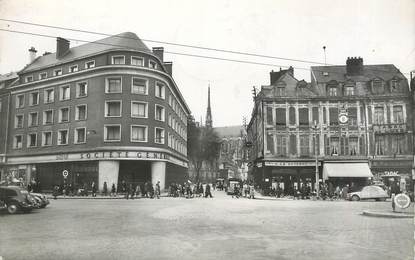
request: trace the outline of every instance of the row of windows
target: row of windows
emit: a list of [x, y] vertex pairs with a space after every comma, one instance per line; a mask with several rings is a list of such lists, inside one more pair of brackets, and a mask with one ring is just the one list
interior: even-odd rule
[[[54, 69], [52, 75], [48, 75], [48, 73], [46, 72], [40, 72], [37, 79], [40, 80], [46, 79], [49, 77], [54, 77], [63, 75], [63, 68]], [[145, 61], [144, 57], [135, 56], [131, 56], [129, 65], [136, 66], [144, 67], [145, 65]], [[111, 63], [115, 65], [125, 65], [126, 61], [125, 56], [121, 55], [111, 56]], [[84, 63], [84, 69], [90, 69], [95, 67], [95, 60], [89, 60]], [[156, 60], [148, 59], [148, 64], [147, 62], [148, 67], [153, 69], [157, 69], [157, 64]], [[80, 71], [79, 70], [79, 66], [77, 65], [71, 65], [73, 66], [69, 66], [68, 73], [72, 73]], [[31, 82], [35, 80], [33, 75], [30, 75], [25, 77], [25, 81], [26, 83]]]
[[[81, 121], [87, 119], [87, 105], [85, 104], [75, 106], [75, 121]], [[70, 122], [70, 107], [63, 107], [58, 110], [58, 123], [66, 123]], [[43, 111], [42, 116], [42, 121], [41, 121], [43, 125], [49, 125], [54, 124], [54, 109], [50, 109]], [[32, 127], [40, 125], [39, 124], [40, 117], [38, 112], [29, 112], [28, 115], [28, 127]], [[24, 128], [24, 114], [18, 114], [15, 116], [15, 120], [14, 127], [17, 128]]]
[[[370, 80], [371, 92], [374, 94], [385, 94], [386, 91], [385, 86], [385, 82], [379, 79], [375, 79], [371, 81]], [[390, 93], [396, 93], [401, 92], [401, 87], [399, 81], [395, 79], [392, 79], [389, 83], [389, 89]], [[340, 94], [339, 89], [337, 84], [329, 84], [327, 87], [327, 91], [328, 95], [333, 97], [340, 96]], [[346, 85], [343, 89], [343, 96], [353, 96], [357, 94], [355, 91], [355, 86], [353, 85]], [[363, 82], [359, 82], [355, 84], [358, 86], [362, 86]]]
[[[86, 143], [86, 134], [87, 136], [86, 128], [76, 128], [74, 131], [74, 144], [82, 144]], [[62, 129], [57, 131], [57, 139], [56, 141], [57, 145], [69, 145], [69, 129]], [[53, 131], [45, 131], [41, 133], [41, 143], [40, 145], [45, 147], [53, 145]], [[38, 147], [38, 133], [28, 133], [27, 136], [27, 144], [26, 144], [28, 148]], [[21, 149], [23, 146], [23, 135], [14, 135], [13, 148], [15, 149]]]
[[[49, 77], [54, 77], [63, 75], [63, 69], [61, 68], [57, 68], [59, 69], [54, 69], [52, 75], [48, 75], [48, 73], [46, 72], [40, 72], [38, 75], [38, 80], [41, 80], [46, 79]], [[95, 67], [95, 60], [89, 60], [84, 63], [84, 69], [90, 69]], [[69, 66], [68, 73], [72, 73], [80, 71], [78, 65], [71, 65], [73, 66]], [[25, 77], [25, 81], [26, 83], [34, 81], [34, 76], [32, 75]]]
[[170, 106], [176, 113], [183, 122], [184, 123], [186, 124], [187, 123], [187, 119], [185, 114], [183, 110], [180, 108], [179, 104], [176, 100], [171, 94], [169, 97], [169, 104]]
[[168, 136], [168, 146], [173, 149], [185, 155], [187, 154], [187, 146], [177, 138], [173, 135], [169, 133]]
[[[87, 96], [88, 92], [88, 86], [87, 82], [80, 82], [76, 84], [76, 98], [82, 98]], [[48, 88], [43, 91], [43, 103], [47, 104], [49, 103], [53, 103], [55, 99], [55, 88]], [[59, 100], [62, 101], [70, 100], [71, 96], [70, 85], [67, 85], [59, 87]], [[29, 96], [29, 106], [35, 106], [40, 104], [40, 96], [39, 91], [35, 91], [28, 94]], [[25, 94], [17, 94], [16, 97], [16, 108], [23, 108], [25, 105]]]
[[[68, 145], [70, 142], [69, 129], [61, 129], [56, 132], [48, 131], [44, 131], [39, 134], [34, 132], [27, 134], [27, 140], [26, 147], [31, 148], [41, 146], [52, 146], [54, 142], [53, 136], [57, 134], [56, 145]], [[144, 125], [130, 125], [130, 142], [148, 142], [148, 126]], [[104, 142], [121, 142], [121, 125], [112, 124], [104, 126]], [[85, 127], [83, 127], [74, 129], [73, 142], [75, 144], [83, 144], [87, 142], [87, 137], [88, 133]], [[180, 141], [171, 134], [169, 134], [168, 143], [170, 147], [184, 154], [186, 152], [184, 143]], [[165, 129], [158, 127], [154, 127], [154, 143], [165, 144]], [[20, 149], [23, 147], [24, 135], [19, 134], [14, 136], [13, 149]]]
[[[405, 120], [402, 105], [393, 105], [391, 111], [385, 111], [384, 106], [375, 106], [373, 116], [373, 124], [384, 124], [388, 122], [398, 124], [405, 123]], [[272, 107], [266, 107], [266, 123], [269, 125], [286, 126], [287, 124], [292, 125], [296, 125], [296, 111], [295, 107], [290, 107], [288, 111], [288, 123], [287, 120], [286, 108], [275, 108], [275, 120], [273, 114], [274, 112]], [[314, 122], [319, 123], [319, 111], [318, 107], [313, 107], [311, 111], [311, 119], [308, 108], [298, 108], [298, 117], [300, 126], [308, 126]], [[339, 125], [338, 118], [339, 112], [338, 108], [329, 107], [329, 108], [323, 107], [323, 123], [331, 125]], [[358, 125], [357, 119], [358, 111], [357, 107], [350, 107], [347, 109], [348, 115], [348, 125]], [[371, 107], [368, 107], [368, 123], [372, 125], [372, 113]], [[363, 123], [365, 116], [363, 107], [360, 107], [360, 119]]]

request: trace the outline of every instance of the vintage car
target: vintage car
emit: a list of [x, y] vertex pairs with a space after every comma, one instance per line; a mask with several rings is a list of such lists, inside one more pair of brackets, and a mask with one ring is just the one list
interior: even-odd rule
[[30, 212], [35, 206], [35, 203], [33, 199], [29, 194], [28, 191], [17, 186], [0, 186], [0, 200], [6, 204], [8, 212], [11, 214], [14, 214], [20, 211], [26, 213]]
[[38, 207], [41, 208], [45, 208], [50, 202], [46, 196], [46, 195], [40, 193], [36, 193], [30, 192], [30, 195], [34, 197], [34, 198], [38, 204]]
[[389, 197], [386, 191], [380, 187], [375, 185], [370, 185], [372, 186], [365, 186], [360, 189], [360, 190], [353, 192], [347, 194], [347, 198], [348, 200], [357, 201], [365, 199], [374, 199], [378, 201], [384, 201]]

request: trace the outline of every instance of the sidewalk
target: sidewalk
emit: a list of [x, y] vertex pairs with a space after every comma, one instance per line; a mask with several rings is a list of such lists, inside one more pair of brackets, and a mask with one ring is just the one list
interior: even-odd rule
[[[57, 196], [57, 200], [66, 199], [126, 199], [124, 195], [119, 194], [114, 197], [115, 196], [108, 196], [110, 195], [105, 196], [100, 194], [97, 194], [94, 198], [92, 195], [84, 196], [67, 196], [61, 195]], [[45, 194], [48, 199], [50, 200], [54, 200], [54, 197], [51, 195], [53, 194]], [[167, 193], [163, 193], [159, 196], [162, 197], [167, 197], [168, 195]], [[134, 199], [144, 199], [147, 197], [143, 197], [139, 196], [140, 197], [135, 196]]]

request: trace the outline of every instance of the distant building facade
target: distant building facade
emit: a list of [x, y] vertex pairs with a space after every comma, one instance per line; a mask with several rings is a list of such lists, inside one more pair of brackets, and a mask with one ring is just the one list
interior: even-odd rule
[[226, 179], [229, 178], [237, 178], [243, 180], [247, 180], [248, 176], [248, 158], [247, 149], [245, 145], [246, 137], [246, 132], [245, 127], [240, 125], [241, 126], [234, 126], [216, 127], [215, 130], [218, 134], [221, 139], [221, 144], [220, 155], [218, 161], [219, 173], [219, 177]]
[[[348, 58], [345, 66], [321, 66], [311, 67], [311, 83], [295, 78], [293, 68], [270, 73], [270, 85], [263, 86], [254, 100], [254, 107], [248, 129], [248, 140], [252, 143], [250, 167], [250, 172], [258, 185], [267, 188], [279, 184], [288, 194], [302, 185], [307, 185], [314, 189], [316, 182], [329, 180], [336, 185], [355, 184], [364, 184], [370, 178], [383, 181], [388, 185], [392, 182], [404, 182], [407, 188], [411, 187], [411, 169], [413, 161], [413, 134], [412, 115], [413, 107], [407, 78], [393, 65], [363, 65], [363, 58]], [[316, 175], [316, 157], [318, 161]]]
[[[65, 182], [78, 186], [95, 182], [101, 190], [105, 181], [109, 187], [124, 181], [136, 185], [148, 181], [155, 183], [160, 180], [162, 188], [168, 183], [174, 181], [184, 181], [187, 177], [187, 119], [190, 111], [177, 86], [172, 77], [172, 63], [163, 61], [163, 48], [155, 48], [151, 51], [135, 34], [127, 32], [72, 48], [66, 39], [58, 38], [56, 53], [47, 53], [42, 56], [35, 57], [31, 48], [32, 62], [18, 73], [18, 81], [0, 91], [1, 117], [0, 136], [5, 136], [7, 142], [0, 148], [2, 180], [10, 174], [27, 182], [32, 179], [41, 182], [43, 189], [50, 190], [55, 185]], [[4, 118], [8, 106], [8, 119]], [[63, 177], [63, 172], [67, 172], [67, 177]]]

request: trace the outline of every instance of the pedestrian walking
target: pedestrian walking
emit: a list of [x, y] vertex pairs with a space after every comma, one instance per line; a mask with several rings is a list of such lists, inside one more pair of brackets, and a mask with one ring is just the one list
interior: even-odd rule
[[91, 186], [92, 194], [93, 197], [96, 197], [97, 187], [95, 183], [96, 182], [92, 182]]
[[104, 182], [103, 187], [103, 192], [104, 196], [107, 196], [108, 191], [107, 182]]
[[115, 197], [116, 195], [116, 188], [114, 183], [113, 182], [111, 189], [111, 195], [109, 195]]
[[209, 196], [211, 199], [213, 197], [211, 193], [211, 188], [208, 182], [205, 189], [205, 198], [207, 198]]
[[52, 194], [55, 200], [56, 200], [58, 195], [59, 195], [59, 186], [57, 185], [55, 185], [53, 190], [53, 194]]
[[255, 198], [254, 195], [255, 191], [254, 190], [254, 186], [253, 185], [249, 185], [249, 199], [254, 199]]
[[141, 193], [141, 189], [139, 184], [137, 184], [135, 191], [135, 195], [136, 195], [138, 199]]
[[160, 181], [158, 181], [155, 186], [157, 186], [155, 188], [155, 192], [157, 199], [160, 199], [160, 192], [161, 194], [160, 186]]

